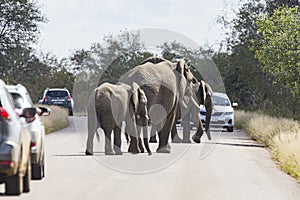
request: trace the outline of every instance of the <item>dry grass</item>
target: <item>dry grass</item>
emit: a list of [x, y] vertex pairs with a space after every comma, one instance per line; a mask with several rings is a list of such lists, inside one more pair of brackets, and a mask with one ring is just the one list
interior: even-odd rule
[[299, 183], [300, 181], [300, 123], [291, 119], [281, 118], [272, 117], [258, 113], [254, 113], [242, 111], [235, 111], [235, 119], [236, 127], [244, 130], [248, 132], [252, 138], [260, 142], [265, 144], [270, 149], [275, 160], [281, 167], [285, 172], [291, 175], [296, 178]]
[[69, 125], [68, 116], [68, 111], [65, 109], [55, 106], [49, 106], [41, 105], [41, 106], [50, 108], [51, 110], [51, 112], [49, 116], [41, 116], [41, 120], [43, 121], [45, 128], [46, 135], [47, 134], [60, 130], [68, 126]]

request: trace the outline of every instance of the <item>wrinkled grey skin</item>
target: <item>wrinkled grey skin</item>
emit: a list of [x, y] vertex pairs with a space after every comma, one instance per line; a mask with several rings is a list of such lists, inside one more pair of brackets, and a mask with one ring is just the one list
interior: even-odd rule
[[[159, 144], [156, 151], [159, 153], [170, 153], [170, 145], [168, 145], [168, 140], [175, 118], [178, 104], [183, 104], [184, 107], [183, 97], [188, 90], [192, 82], [196, 82], [196, 80], [183, 59], [175, 63], [169, 61], [161, 58], [152, 57], [142, 62], [142, 64], [132, 69], [120, 78], [120, 82], [128, 84], [135, 82], [143, 89], [147, 97], [148, 102], [147, 105], [151, 124], [158, 130]], [[157, 62], [154, 59], [164, 60], [156, 64], [152, 64]]]
[[[105, 154], [108, 155], [122, 154], [121, 149], [121, 129], [122, 121], [126, 121], [126, 128], [131, 137], [131, 141], [132, 145], [129, 147], [132, 153], [139, 153], [138, 144], [138, 137], [136, 127], [136, 123], [143, 125], [147, 125], [148, 123], [147, 98], [143, 90], [139, 88], [137, 84], [133, 83], [132, 86], [125, 84], [114, 85], [109, 83], [103, 83], [102, 85], [95, 89], [90, 98], [88, 110], [88, 137], [87, 142], [86, 155], [93, 155], [93, 139], [98, 127], [102, 128], [105, 134]], [[114, 130], [114, 147], [112, 147], [111, 140], [111, 134]]]

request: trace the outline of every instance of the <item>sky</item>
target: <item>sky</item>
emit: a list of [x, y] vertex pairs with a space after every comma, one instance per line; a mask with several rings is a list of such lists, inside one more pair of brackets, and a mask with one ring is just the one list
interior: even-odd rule
[[[41, 6], [41, 10], [48, 20], [48, 22], [41, 25], [41, 33], [37, 49], [45, 53], [51, 53], [59, 57], [68, 57], [77, 49], [87, 49], [94, 43], [101, 42], [104, 36], [109, 35], [117, 35], [121, 31], [160, 30], [166, 33], [176, 33], [172, 38], [179, 34], [187, 38], [200, 46], [206, 46], [208, 45], [216, 47], [221, 42], [224, 37], [224, 31], [216, 21], [218, 16], [226, 14], [233, 17], [233, 10], [237, 9], [239, 5], [239, 0], [139, 0], [63, 0], [37, 0]], [[155, 37], [159, 39], [161, 33], [157, 31]], [[146, 31], [150, 36], [153, 32]]]

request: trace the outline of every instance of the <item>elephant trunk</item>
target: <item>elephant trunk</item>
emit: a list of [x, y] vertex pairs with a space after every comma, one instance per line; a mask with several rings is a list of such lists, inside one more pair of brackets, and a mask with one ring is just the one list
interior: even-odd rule
[[210, 97], [208, 98], [206, 98], [205, 106], [206, 112], [205, 127], [205, 131], [209, 140], [211, 140], [210, 129], [211, 116], [212, 116], [213, 105], [212, 98]]

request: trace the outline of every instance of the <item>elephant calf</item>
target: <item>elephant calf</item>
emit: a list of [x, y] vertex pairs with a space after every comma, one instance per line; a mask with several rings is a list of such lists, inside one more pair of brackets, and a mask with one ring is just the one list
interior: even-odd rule
[[[88, 134], [86, 155], [93, 155], [93, 139], [98, 127], [102, 128], [105, 134], [105, 155], [122, 155], [121, 146], [121, 129], [122, 121], [126, 121], [126, 132], [129, 133], [131, 140], [129, 148], [131, 153], [139, 153], [140, 151], [138, 147], [138, 137], [136, 124], [143, 126], [147, 126], [148, 122], [147, 99], [143, 90], [134, 82], [131, 86], [124, 84], [115, 85], [108, 83], [103, 83], [102, 85], [95, 89], [90, 99], [88, 113]], [[111, 138], [111, 134], [114, 130], [114, 146], [112, 149]]]

